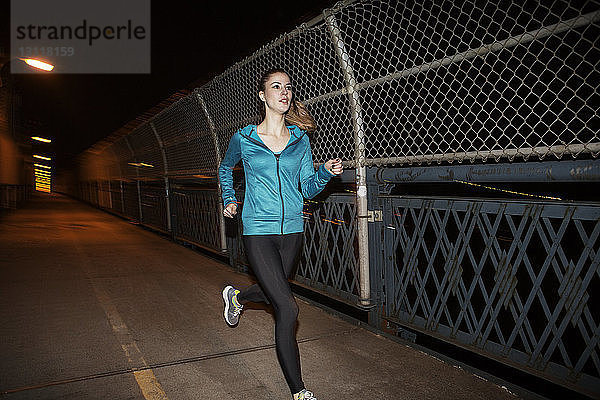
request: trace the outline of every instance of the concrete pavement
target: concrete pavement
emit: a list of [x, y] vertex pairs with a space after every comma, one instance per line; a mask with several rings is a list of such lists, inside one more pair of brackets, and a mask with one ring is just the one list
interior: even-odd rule
[[[290, 395], [277, 361], [274, 346], [273, 318], [267, 307], [246, 308], [236, 329], [229, 328], [223, 320], [220, 292], [224, 284], [249, 285], [252, 280], [221, 263], [116, 217], [60, 195], [49, 195], [34, 199], [28, 206], [0, 219], [0, 388], [0, 397], [10, 399], [289, 399]], [[495, 384], [403, 344], [385, 338], [339, 319], [299, 299], [300, 313], [298, 335], [305, 384], [322, 400], [350, 399], [516, 399], [514, 395]]]

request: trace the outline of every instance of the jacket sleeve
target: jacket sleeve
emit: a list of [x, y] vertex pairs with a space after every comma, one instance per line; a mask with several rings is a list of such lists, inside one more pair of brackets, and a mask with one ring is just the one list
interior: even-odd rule
[[329, 181], [333, 174], [326, 169], [322, 163], [316, 171], [314, 170], [312, 154], [310, 144], [307, 139], [306, 149], [301, 161], [300, 170], [300, 184], [302, 193], [305, 198], [311, 199], [323, 190], [326, 185]]
[[233, 168], [241, 159], [240, 135], [236, 132], [230, 140], [228, 148], [225, 155], [220, 164], [218, 171], [222, 197], [225, 208], [229, 203], [236, 202], [235, 191], [233, 187]]

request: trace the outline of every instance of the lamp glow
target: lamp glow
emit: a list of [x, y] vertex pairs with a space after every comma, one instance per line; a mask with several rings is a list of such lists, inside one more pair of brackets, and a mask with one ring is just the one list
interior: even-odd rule
[[52, 159], [50, 157], [46, 157], [38, 155], [33, 155], [34, 158], [36, 158], [44, 160], [48, 160], [48, 161]]
[[33, 137], [31, 137], [31, 139], [42, 142], [47, 143], [51, 143], [51, 139], [44, 138], [35, 136]]
[[44, 165], [40, 164], [36, 164], [38, 163], [34, 164], [34, 166], [47, 169], [51, 169], [51, 167], [49, 166]]
[[54, 65], [39, 60], [27, 58], [19, 58], [27, 64], [35, 68], [37, 68], [46, 71], [51, 71], [54, 69]]
[[154, 165], [141, 162], [136, 163], [132, 162], [131, 162], [127, 164], [138, 167], [143, 167], [141, 166], [149, 167], [153, 168], [154, 166]]

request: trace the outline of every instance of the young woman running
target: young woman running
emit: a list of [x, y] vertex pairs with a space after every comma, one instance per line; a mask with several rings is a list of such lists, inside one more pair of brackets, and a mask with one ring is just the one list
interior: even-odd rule
[[264, 104], [262, 122], [258, 125], [249, 125], [234, 134], [219, 169], [225, 216], [231, 218], [237, 213], [237, 203], [233, 186], [232, 169], [241, 159], [244, 166], [246, 186], [242, 215], [244, 244], [249, 263], [259, 282], [241, 291], [229, 286], [225, 287], [222, 294], [225, 305], [224, 318], [231, 327], [236, 325], [244, 304], [248, 302], [272, 303], [275, 314], [275, 336], [277, 357], [294, 400], [316, 400], [312, 392], [307, 391], [302, 380], [299, 354], [295, 331], [298, 309], [288, 281], [298, 259], [303, 242], [303, 197], [311, 198], [321, 192], [331, 177], [342, 172], [341, 159], [328, 160], [315, 171], [307, 131], [314, 131], [316, 127], [313, 119], [303, 105], [295, 100], [289, 75], [281, 69], [272, 69], [264, 73], [260, 80], [258, 96]]

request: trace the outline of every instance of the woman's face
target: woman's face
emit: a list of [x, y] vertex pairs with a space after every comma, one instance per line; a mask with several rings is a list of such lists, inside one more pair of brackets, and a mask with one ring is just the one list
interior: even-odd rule
[[259, 92], [259, 96], [266, 106], [267, 111], [271, 110], [272, 111], [280, 114], [284, 114], [289, 110], [292, 99], [292, 88], [289, 76], [284, 73], [278, 72], [271, 75], [268, 79], [265, 85], [265, 90]]

